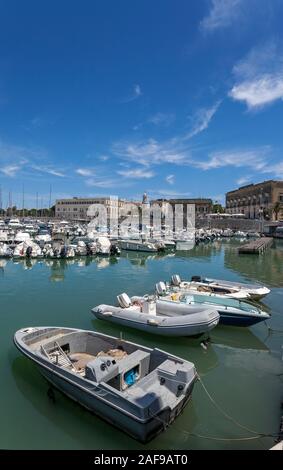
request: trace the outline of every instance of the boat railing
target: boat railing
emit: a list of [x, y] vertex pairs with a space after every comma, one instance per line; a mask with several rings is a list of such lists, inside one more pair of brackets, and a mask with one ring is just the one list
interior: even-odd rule
[[[60, 365], [64, 367], [69, 366], [71, 367], [73, 371], [77, 372], [77, 371], [73, 364], [71, 360], [65, 352], [61, 347], [57, 341], [55, 341], [54, 344], [54, 349], [50, 352], [46, 351], [46, 350], [42, 344], [41, 346], [41, 350], [47, 357], [51, 362], [57, 364], [55, 365]], [[61, 362], [60, 360], [61, 357]]]

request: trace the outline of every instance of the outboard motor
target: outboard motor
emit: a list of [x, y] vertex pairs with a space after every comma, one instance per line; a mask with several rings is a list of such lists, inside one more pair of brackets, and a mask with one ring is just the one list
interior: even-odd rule
[[54, 251], [53, 249], [54, 257], [58, 257], [57, 258], [60, 256], [60, 252], [58, 248], [55, 248]]
[[172, 285], [176, 286], [176, 287], [180, 286], [181, 283], [181, 279], [179, 275], [177, 274], [173, 275], [172, 274], [171, 281]]
[[60, 255], [61, 258], [65, 258], [67, 254], [67, 247], [65, 246], [63, 246], [61, 250]]
[[118, 246], [116, 245], [111, 245], [110, 251], [110, 255], [120, 255], [121, 252]]
[[92, 255], [92, 251], [90, 245], [88, 244], [86, 244], [86, 256], [91, 256]]
[[166, 294], [166, 286], [164, 282], [161, 281], [157, 283], [155, 287], [156, 287], [156, 290], [157, 294], [161, 296]]
[[32, 247], [30, 246], [28, 246], [26, 250], [26, 255], [29, 259], [31, 257], [32, 251]]
[[202, 280], [201, 276], [192, 276], [191, 279], [192, 282], [202, 282]]
[[119, 295], [118, 294], [117, 299], [119, 304], [121, 308], [127, 308], [131, 306], [132, 304], [131, 300], [127, 294], [125, 293], [123, 293]]

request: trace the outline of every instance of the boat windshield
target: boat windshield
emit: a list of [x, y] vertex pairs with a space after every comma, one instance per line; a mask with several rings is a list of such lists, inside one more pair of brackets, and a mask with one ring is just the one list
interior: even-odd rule
[[258, 309], [252, 305], [246, 302], [243, 302], [233, 298], [223, 298], [193, 294], [184, 294], [179, 298], [180, 302], [188, 304], [199, 304], [216, 305], [220, 305], [225, 307], [229, 307], [238, 308], [245, 311], [252, 312], [258, 312]]

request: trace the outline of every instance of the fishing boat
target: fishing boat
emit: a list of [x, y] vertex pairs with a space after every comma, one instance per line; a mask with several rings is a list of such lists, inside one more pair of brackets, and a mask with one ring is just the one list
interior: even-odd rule
[[107, 305], [103, 304], [93, 308], [92, 311], [96, 318], [155, 334], [169, 336], [199, 336], [206, 333], [218, 325], [219, 320], [219, 315], [215, 308], [213, 308], [197, 305], [197, 306], [181, 304], [177, 306], [171, 302], [166, 304], [153, 296], [135, 297], [130, 297], [125, 293], [117, 295], [118, 306]]
[[[247, 298], [258, 300], [270, 293], [270, 289], [266, 287], [259, 284], [254, 284], [244, 283], [222, 280], [215, 279], [206, 277], [197, 276], [193, 276], [189, 282], [191, 286], [200, 286], [211, 290], [215, 293], [225, 293], [229, 294], [230, 291], [231, 297], [240, 298], [237, 292], [241, 294], [247, 294]], [[171, 279], [172, 284], [178, 285], [182, 282], [180, 276], [174, 275]]]
[[201, 306], [207, 308], [216, 309], [220, 316], [220, 324], [239, 326], [250, 326], [269, 319], [271, 315], [254, 304], [245, 301], [214, 294], [207, 294], [183, 291], [180, 288], [178, 291], [170, 289], [168, 290], [163, 282], [159, 282], [156, 286], [157, 294], [160, 302], [164, 302], [166, 306], [171, 304], [173, 310], [175, 304], [178, 309], [180, 304], [183, 304], [196, 307]]
[[39, 370], [50, 383], [74, 400], [108, 422], [142, 442], [148, 442], [167, 427], [180, 414], [191, 397], [197, 374], [193, 363], [158, 349], [152, 349], [133, 343], [97, 332], [61, 327], [33, 327], [19, 330], [14, 334], [14, 343], [21, 352], [38, 366]]

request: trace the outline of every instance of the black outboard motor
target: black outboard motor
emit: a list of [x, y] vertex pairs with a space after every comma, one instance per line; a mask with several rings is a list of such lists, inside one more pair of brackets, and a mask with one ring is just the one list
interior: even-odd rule
[[65, 258], [67, 254], [67, 249], [64, 245], [61, 250], [60, 255], [61, 258]]
[[191, 279], [192, 282], [202, 282], [201, 276], [192, 276]]
[[118, 246], [116, 245], [111, 245], [110, 250], [110, 255], [120, 255], [121, 252]]
[[87, 256], [91, 256], [92, 255], [92, 251], [89, 244], [86, 244], [86, 254]]
[[26, 255], [29, 259], [31, 257], [32, 251], [32, 247], [30, 246], [28, 246], [26, 250]]

